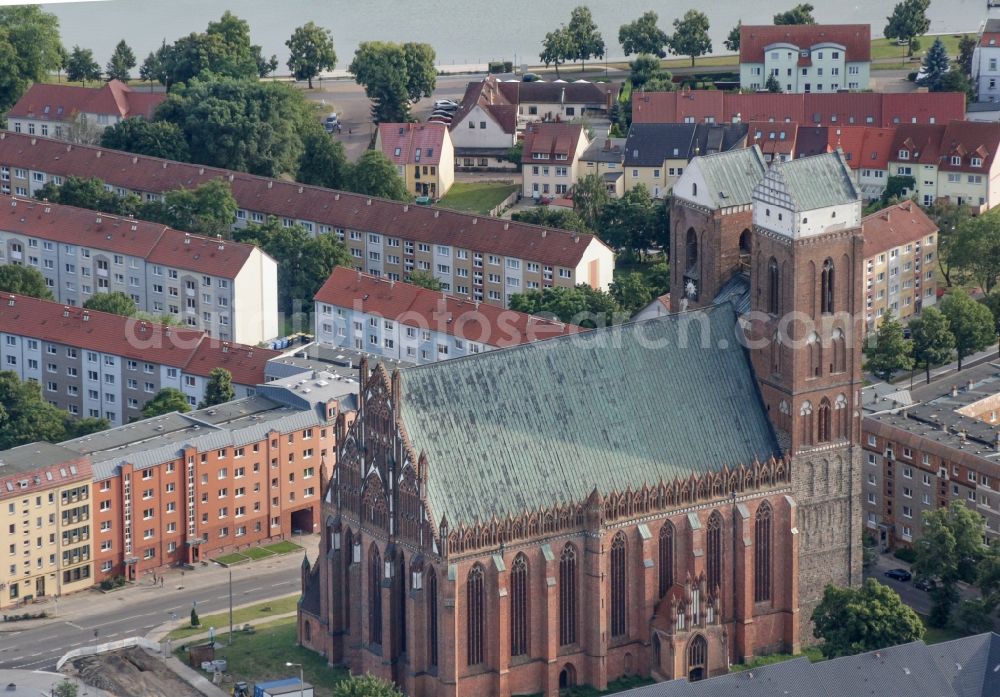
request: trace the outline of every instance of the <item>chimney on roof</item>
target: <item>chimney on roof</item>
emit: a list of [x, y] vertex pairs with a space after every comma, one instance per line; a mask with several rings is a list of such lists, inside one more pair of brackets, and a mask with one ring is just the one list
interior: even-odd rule
[[[35, 145], [37, 141], [37, 139], [35, 138], [31, 138], [31, 145]], [[98, 155], [100, 154], [99, 152]]]
[[199, 170], [199, 175], [204, 175], [205, 170], [204, 167], [200, 167]]
[[974, 385], [974, 381], [970, 379], [967, 382], [966, 387], [966, 391], [972, 391]]
[[165, 160], [162, 164], [162, 168], [165, 169], [166, 169], [168, 164]]
[[138, 159], [138, 157], [137, 156], [133, 156], [132, 159], [132, 163], [135, 164], [137, 163]]
[[82, 318], [84, 322], [88, 322], [90, 318], [89, 314], [89, 310], [85, 309], [83, 311]]
[[579, 235], [574, 233], [572, 238], [574, 243], [578, 243], [580, 238]]
[[505, 221], [504, 224], [504, 230], [508, 230], [509, 228], [509, 221]]
[[953, 397], [957, 397], [958, 393], [958, 386], [956, 385], [952, 385], [951, 392], [951, 396]]
[[185, 233], [185, 237], [184, 242], [185, 245], [190, 245], [191, 240], [190, 237], [190, 233]]
[[408, 212], [409, 207], [408, 204], [404, 204], [402, 208], [403, 212]]
[[541, 237], [544, 239], [547, 235], [547, 230], [545, 229], [544, 228], [541, 232]]
[[[97, 150], [96, 153], [96, 157], [99, 158], [102, 156], [102, 152], [101, 150]], [[34, 145], [34, 139], [32, 139], [33, 143]]]
[[336, 194], [335, 192], [334, 200], [340, 201], [340, 194], [338, 191]]
[[233, 182], [234, 180], [234, 174], [232, 173], [231, 172], [228, 176], [228, 180], [229, 182]]
[[269, 180], [267, 184], [267, 188], [270, 189], [273, 187], [273, 181], [271, 180]]
[[478, 217], [473, 217], [472, 219], [472, 223], [473, 225], [477, 224]]
[[304, 189], [304, 187], [303, 186], [299, 186], [298, 189], [298, 193], [301, 194], [303, 193]]
[[435, 210], [434, 213], [434, 217], [437, 218], [439, 217], [440, 210]]

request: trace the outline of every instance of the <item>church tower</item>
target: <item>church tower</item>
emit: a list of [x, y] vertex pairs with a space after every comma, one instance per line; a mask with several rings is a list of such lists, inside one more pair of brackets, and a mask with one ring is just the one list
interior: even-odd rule
[[812, 636], [809, 620], [826, 584], [855, 585], [861, 582], [860, 433], [861, 348], [863, 335], [863, 249], [860, 196], [840, 151], [772, 165], [753, 192], [751, 312], [747, 318], [750, 353], [763, 398], [784, 450], [791, 456], [793, 494], [797, 507], [800, 606], [803, 638]]

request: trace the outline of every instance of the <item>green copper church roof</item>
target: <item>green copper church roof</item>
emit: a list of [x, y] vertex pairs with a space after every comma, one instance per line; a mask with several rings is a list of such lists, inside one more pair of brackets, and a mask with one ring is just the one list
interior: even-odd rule
[[736, 314], [729, 304], [401, 370], [401, 416], [415, 450], [427, 454], [429, 467], [428, 496], [435, 521], [446, 515], [451, 526], [584, 500], [595, 487], [604, 494], [700, 474], [780, 454], [773, 431], [765, 413], [745, 351], [735, 340]]
[[795, 211], [806, 211], [838, 205], [858, 202], [860, 197], [849, 169], [843, 159], [842, 153], [838, 151], [781, 162], [772, 163], [771, 170], [783, 182]]
[[712, 197], [717, 207], [721, 208], [751, 204], [754, 186], [764, 177], [766, 165], [758, 145], [753, 146], [694, 158], [688, 168], [696, 163], [705, 180], [708, 195]]

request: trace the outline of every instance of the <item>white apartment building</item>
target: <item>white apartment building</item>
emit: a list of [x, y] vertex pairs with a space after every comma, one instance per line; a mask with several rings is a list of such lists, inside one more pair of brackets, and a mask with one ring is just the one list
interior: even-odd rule
[[745, 89], [764, 90], [769, 77], [774, 76], [784, 93], [833, 93], [844, 90], [856, 91], [869, 89], [871, 57], [870, 25], [743, 25], [740, 30], [740, 86]]
[[982, 28], [973, 55], [972, 68], [972, 76], [977, 102], [995, 102], [1000, 101], [1000, 19], [994, 18], [986, 20]]

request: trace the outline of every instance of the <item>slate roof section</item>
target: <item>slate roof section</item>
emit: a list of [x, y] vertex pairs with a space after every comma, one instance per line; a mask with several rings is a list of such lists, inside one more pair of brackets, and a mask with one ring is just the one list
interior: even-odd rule
[[426, 206], [418, 206], [238, 172], [173, 161], [9, 132], [0, 132], [0, 164], [66, 177], [70, 175], [96, 177], [113, 186], [141, 192], [164, 192], [180, 188], [191, 188], [220, 177], [228, 182], [241, 209], [344, 229], [375, 233], [529, 260], [547, 265], [576, 268], [591, 243], [603, 244], [594, 236]]
[[586, 104], [605, 108], [609, 107], [611, 97], [617, 88], [612, 83], [535, 81], [533, 82], [499, 82], [499, 88], [512, 103]]
[[728, 152], [699, 157], [692, 160], [692, 164], [697, 163], [698, 168], [706, 182], [707, 191], [718, 208], [753, 204], [753, 191], [758, 182], [762, 180], [767, 167], [760, 149], [756, 147], [749, 147]]
[[988, 633], [941, 643], [928, 647], [932, 657], [958, 697], [990, 697], [1000, 694], [1000, 634]]
[[634, 124], [630, 127], [625, 146], [625, 159], [624, 163], [626, 167], [661, 167], [666, 159], [690, 159], [697, 128], [697, 124], [670, 123], [668, 124]]
[[433, 123], [381, 123], [379, 127], [379, 137], [383, 153], [394, 165], [405, 165], [419, 163], [423, 165], [439, 165], [443, 144], [448, 128], [445, 124]]
[[771, 168], [783, 182], [795, 211], [805, 211], [857, 202], [860, 195], [841, 153], [835, 152], [802, 159], [772, 163]]
[[921, 695], [940, 697], [951, 697], [955, 694], [949, 683], [941, 673], [931, 656], [930, 649], [921, 640], [876, 651], [816, 663], [811, 666], [818, 683], [830, 697], [856, 697], [860, 695], [875, 695], [879, 697], [914, 697]]
[[731, 303], [738, 315], [742, 316], [749, 313], [751, 304], [750, 295], [750, 283], [748, 277], [741, 274], [737, 274], [732, 277], [721, 287], [713, 301], [713, 305], [719, 305], [725, 303]]
[[119, 80], [112, 80], [97, 89], [65, 84], [33, 83], [8, 113], [8, 117], [57, 122], [73, 121], [81, 113], [108, 114], [122, 119], [134, 116], [151, 118], [157, 106], [167, 98], [164, 92], [153, 93], [133, 90]]
[[845, 47], [845, 61], [850, 62], [871, 61], [871, 26], [866, 24], [815, 24], [813, 25], [742, 25], [740, 29], [740, 63], [763, 63], [765, 49], [774, 44], [791, 44], [802, 51], [816, 45], [833, 43]]
[[509, 347], [532, 341], [580, 332], [579, 327], [488, 304], [465, 300], [407, 283], [393, 282], [386, 278], [369, 275], [344, 267], [336, 267], [315, 297], [317, 301], [374, 315], [423, 329], [431, 329], [471, 341], [499, 347]]
[[580, 158], [581, 161], [589, 162], [622, 163], [624, 156], [624, 148], [627, 138], [605, 138], [607, 139], [596, 138], [588, 147]]
[[917, 242], [937, 232], [938, 228], [934, 223], [914, 201], [907, 200], [862, 218], [862, 231], [864, 242], [864, 257], [868, 258], [907, 243]]
[[[781, 455], [765, 411], [745, 352], [735, 339], [737, 316], [728, 304], [401, 370], [401, 417], [414, 449], [426, 453], [433, 474], [427, 487], [433, 519], [446, 518], [452, 526], [585, 500], [595, 487], [602, 493], [682, 478]], [[667, 417], [655, 406], [668, 393], [674, 406]]]

